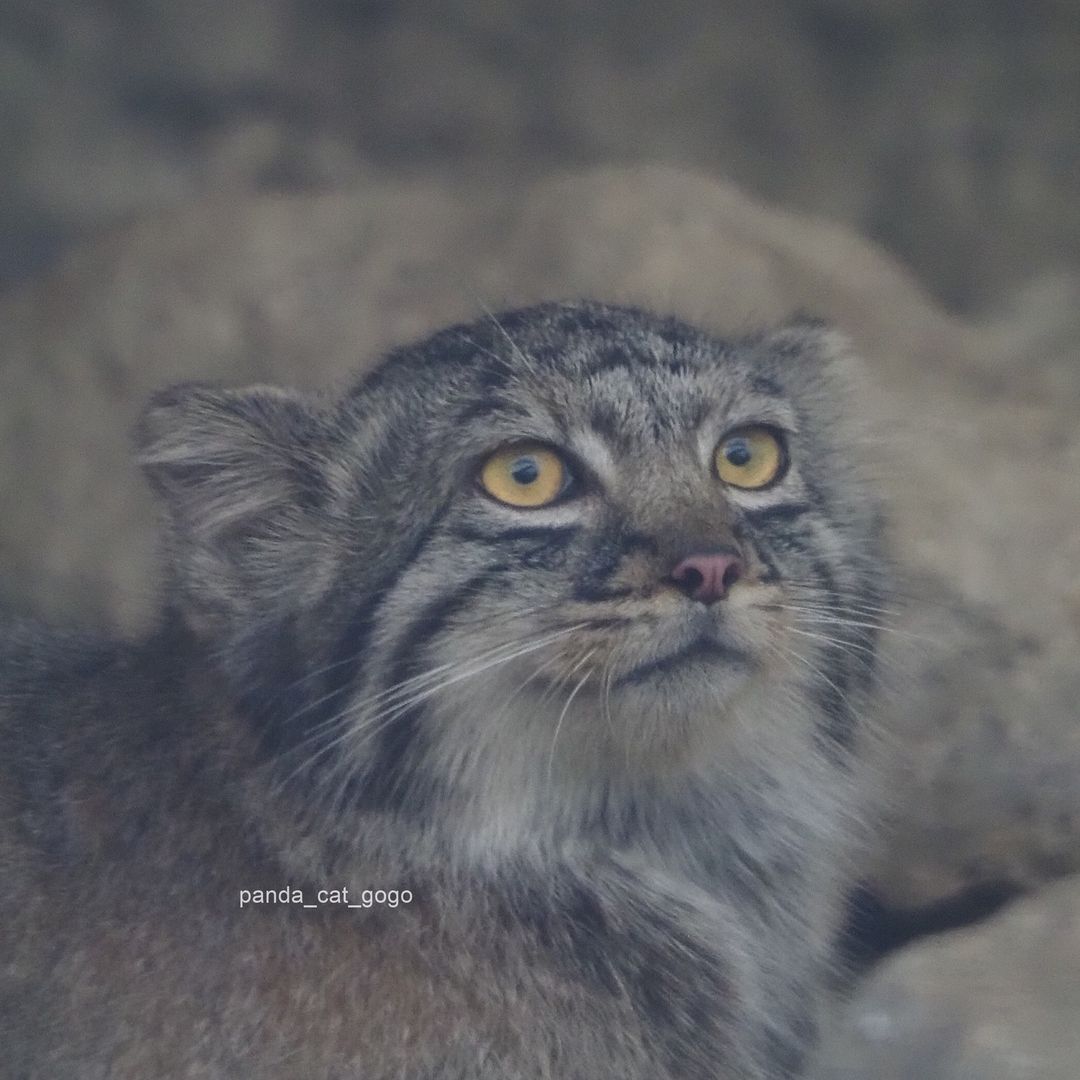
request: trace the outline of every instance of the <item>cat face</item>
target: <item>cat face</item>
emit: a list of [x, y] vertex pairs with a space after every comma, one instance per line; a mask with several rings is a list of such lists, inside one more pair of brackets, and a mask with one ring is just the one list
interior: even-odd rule
[[367, 805], [401, 804], [418, 785], [475, 786], [478, 777], [518, 780], [679, 771], [723, 750], [740, 729], [770, 715], [813, 726], [812, 738], [841, 749], [851, 736], [850, 696], [867, 673], [881, 593], [875, 503], [844, 435], [846, 402], [832, 336], [808, 322], [736, 342], [719, 342], [683, 324], [628, 308], [549, 304], [457, 327], [394, 355], [339, 403], [320, 405], [278, 392], [182, 389], [157, 399], [141, 429], [144, 465], [170, 510], [177, 584], [189, 619], [221, 658], [242, 710], [261, 730], [269, 752], [306, 768], [325, 767]]

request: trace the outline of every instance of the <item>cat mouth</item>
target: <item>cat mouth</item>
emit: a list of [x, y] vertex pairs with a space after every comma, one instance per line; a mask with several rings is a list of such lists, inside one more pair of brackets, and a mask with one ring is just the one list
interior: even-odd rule
[[548, 693], [581, 680], [582, 684], [574, 695], [625, 690], [635, 697], [638, 690], [668, 695], [697, 685], [721, 696], [761, 666], [761, 634], [730, 613], [697, 604], [686, 604], [661, 612], [653, 610], [635, 611], [590, 618], [558, 658], [554, 676], [550, 661], [529, 678]]
[[616, 677], [613, 683], [613, 687], [629, 687], [666, 679], [673, 676], [684, 676], [688, 670], [701, 663], [713, 665], [720, 662], [741, 667], [749, 666], [751, 659], [749, 654], [736, 646], [719, 641], [710, 635], [701, 634], [689, 642], [662, 656], [642, 662]]

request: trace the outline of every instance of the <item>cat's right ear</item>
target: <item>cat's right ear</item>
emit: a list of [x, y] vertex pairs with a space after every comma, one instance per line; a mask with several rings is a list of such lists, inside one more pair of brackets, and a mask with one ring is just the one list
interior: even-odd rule
[[191, 383], [161, 392], [150, 401], [135, 431], [139, 463], [165, 508], [169, 524], [169, 561], [178, 596], [192, 624], [208, 631], [245, 623], [245, 614], [254, 606], [278, 603], [287, 590], [302, 588], [319, 532], [312, 513], [323, 501], [326, 471], [327, 415], [311, 399], [294, 392], [260, 386], [231, 390]]
[[318, 422], [310, 405], [301, 395], [271, 387], [258, 386], [235, 390], [200, 384], [184, 384], [161, 392], [151, 400], [135, 430], [139, 464], [167, 509], [177, 530], [206, 544], [236, 531], [260, 532], [269, 520], [286, 518], [314, 477], [315, 453], [313, 434]]

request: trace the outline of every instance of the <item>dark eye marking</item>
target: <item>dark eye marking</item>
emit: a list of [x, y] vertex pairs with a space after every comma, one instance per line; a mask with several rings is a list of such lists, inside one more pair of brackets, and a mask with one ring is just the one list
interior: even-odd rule
[[568, 542], [581, 530], [581, 526], [576, 523], [544, 526], [519, 526], [493, 531], [487, 531], [471, 525], [463, 525], [453, 529], [452, 535], [459, 540], [489, 543], [510, 543], [524, 541], [549, 542], [555, 540], [561, 540]]
[[743, 510], [743, 517], [756, 526], [775, 524], [792, 521], [806, 514], [813, 512], [815, 507], [805, 502], [789, 502], [761, 508], [748, 508]]

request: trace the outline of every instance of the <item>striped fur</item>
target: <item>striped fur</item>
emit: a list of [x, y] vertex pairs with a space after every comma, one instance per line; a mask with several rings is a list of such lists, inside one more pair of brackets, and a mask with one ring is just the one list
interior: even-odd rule
[[[830, 330], [808, 321], [727, 343], [636, 309], [580, 303], [543, 305], [452, 328], [391, 356], [339, 401], [263, 389], [175, 388], [152, 402], [138, 433], [142, 464], [168, 515], [170, 598], [161, 634], [117, 660], [114, 693], [133, 669], [172, 673], [137, 683], [193, 764], [185, 782], [213, 787], [217, 827], [244, 839], [232, 859], [271, 867], [283, 882], [410, 885], [427, 907], [377, 923], [412, 974], [370, 957], [330, 1002], [326, 1029], [363, 1028], [354, 1045], [327, 1035], [306, 1011], [272, 1015], [281, 1068], [253, 1035], [245, 1056], [222, 1036], [191, 1046], [174, 1074], [355, 1077], [596, 1078], [773, 1080], [795, 1076], [812, 1035], [849, 850], [859, 817], [861, 712], [873, 687], [875, 639], [887, 595], [877, 507], [847, 411], [844, 350]], [[551, 508], [517, 511], [487, 498], [475, 481], [485, 454], [522, 438], [557, 446], [570, 463], [575, 487]], [[711, 468], [714, 448], [729, 429], [752, 421], [785, 431], [790, 465], [779, 484], [757, 493], [724, 488]], [[746, 571], [723, 602], [706, 607], [678, 590], [669, 574], [683, 556], [721, 546], [739, 551]], [[344, 1003], [400, 993], [423, 1018], [467, 985], [474, 996], [413, 1041], [384, 1019], [351, 1014]], [[312, 947], [300, 979], [332, 986], [341, 973], [329, 937]], [[26, 694], [47, 695], [46, 664], [31, 691], [0, 689], [0, 715], [16, 731]], [[119, 1055], [115, 1035], [83, 1034], [70, 1057]], [[235, 1025], [266, 1033], [271, 1007], [254, 991]], [[209, 928], [192, 939], [209, 967], [229, 963]], [[117, 726], [108, 683], [86, 723]], [[183, 854], [183, 813], [200, 814], [184, 799], [167, 831]], [[139, 755], [100, 782], [119, 786]], [[273, 933], [288, 941], [289, 911]], [[139, 1039], [139, 1011], [124, 1019]]]

